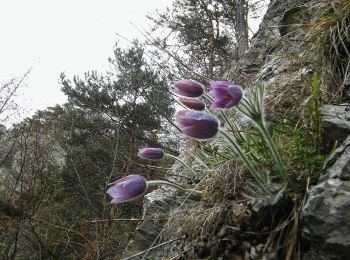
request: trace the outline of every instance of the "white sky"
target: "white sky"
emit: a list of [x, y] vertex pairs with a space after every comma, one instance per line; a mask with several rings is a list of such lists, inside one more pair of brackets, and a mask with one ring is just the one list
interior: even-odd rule
[[119, 40], [121, 46], [127, 46], [126, 42], [117, 37], [116, 32], [130, 39], [141, 37], [130, 21], [139, 27], [144, 26], [148, 23], [145, 15], [171, 5], [171, 0], [62, 0], [0, 0], [0, 83], [4, 83], [12, 77], [21, 77], [33, 64], [33, 69], [25, 81], [27, 86], [18, 93], [16, 100], [23, 109], [21, 117], [32, 113], [38, 109], [43, 109], [49, 106], [53, 106], [57, 103], [64, 103], [66, 99], [60, 90], [61, 86], [58, 83], [60, 73], [64, 71], [70, 77], [74, 75], [83, 75], [83, 73], [94, 69], [103, 72], [108, 68], [108, 57], [112, 57], [114, 44]]
[[0, 83], [4, 83], [13, 77], [21, 77], [33, 65], [32, 71], [25, 81], [26, 87], [22, 88], [15, 99], [21, 108], [19, 118], [33, 114], [36, 110], [64, 103], [66, 99], [61, 91], [61, 87], [58, 83], [60, 73], [65, 72], [67, 76], [80, 75], [87, 71], [95, 70], [102, 72], [108, 69], [108, 57], [112, 57], [114, 44], [119, 40], [122, 47], [126, 47], [128, 43], [118, 37], [116, 33], [122, 35], [131, 40], [137, 38], [143, 39], [131, 22], [139, 27], [147, 27], [148, 22], [145, 16], [153, 12], [157, 9], [162, 10], [171, 5], [172, 0], [39, 0], [0, 0]]

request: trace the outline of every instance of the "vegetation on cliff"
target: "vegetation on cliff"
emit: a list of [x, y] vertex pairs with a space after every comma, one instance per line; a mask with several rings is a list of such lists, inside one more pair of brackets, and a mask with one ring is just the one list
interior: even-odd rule
[[[38, 259], [110, 259], [121, 256], [124, 249], [133, 236], [136, 225], [147, 219], [162, 224], [160, 230], [154, 231], [154, 238], [144, 251], [123, 254], [129, 259], [137, 255], [145, 259], [155, 257], [173, 257], [170, 259], [258, 259], [264, 257], [270, 259], [300, 259], [303, 249], [300, 238], [300, 214], [310, 187], [317, 182], [324, 169], [324, 161], [337, 144], [324, 141], [322, 130], [320, 109], [323, 104], [349, 101], [350, 50], [349, 27], [350, 3], [344, 0], [308, 2], [301, 6], [291, 0], [287, 10], [277, 1], [272, 1], [259, 33], [250, 42], [247, 21], [249, 12], [254, 12], [260, 2], [215, 0], [180, 0], [165, 12], [149, 17], [155, 26], [149, 31], [144, 31], [145, 42], [131, 41], [128, 49], [114, 48], [114, 57], [110, 58], [111, 70], [105, 73], [94, 71], [70, 79], [61, 74], [62, 91], [69, 97], [66, 104], [41, 111], [8, 129], [2, 127], [0, 133], [0, 258], [9, 259], [33, 258]], [[142, 213], [142, 197], [156, 185], [167, 184], [180, 190], [169, 212]], [[0, 93], [7, 93], [0, 101], [0, 114], [7, 108], [20, 83], [12, 81], [1, 86]], [[163, 251], [150, 257], [152, 248], [168, 248]], [[253, 60], [251, 55], [260, 52], [260, 56]], [[279, 40], [271, 42], [277, 34]]]

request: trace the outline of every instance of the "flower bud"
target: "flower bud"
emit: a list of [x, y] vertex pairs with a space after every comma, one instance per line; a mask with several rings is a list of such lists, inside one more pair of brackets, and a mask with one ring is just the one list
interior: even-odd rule
[[173, 86], [173, 90], [175, 94], [182, 96], [191, 97], [198, 97], [202, 95], [204, 91], [202, 85], [194, 81], [190, 80], [180, 80], [178, 81], [172, 82]]
[[138, 151], [138, 156], [143, 159], [152, 160], [156, 161], [162, 159], [164, 155], [164, 153], [163, 149], [159, 148], [143, 148]]
[[141, 197], [146, 193], [148, 185], [146, 179], [139, 175], [133, 174], [125, 177], [110, 184], [112, 186], [107, 190], [107, 194], [108, 194], [112, 197], [112, 201], [111, 202], [116, 204], [131, 201], [137, 199]]
[[179, 97], [178, 101], [186, 107], [190, 109], [197, 110], [204, 110], [205, 108], [205, 103], [201, 100], [196, 98], [180, 97]]
[[200, 141], [204, 141], [213, 138], [218, 132], [218, 125], [219, 127], [218, 121], [215, 117], [209, 114], [203, 112], [188, 110], [180, 110], [176, 116], [175, 122], [178, 127], [182, 133], [189, 137], [193, 138]]

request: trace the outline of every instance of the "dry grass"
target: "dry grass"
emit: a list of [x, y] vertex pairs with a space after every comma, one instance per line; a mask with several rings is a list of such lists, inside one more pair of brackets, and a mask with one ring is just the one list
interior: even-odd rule
[[323, 0], [312, 4], [311, 10], [312, 9], [317, 20], [309, 24], [307, 32], [304, 39], [308, 41], [314, 41], [316, 44], [314, 50], [318, 55], [319, 61], [319, 69], [321, 73], [321, 87], [323, 90], [323, 95], [325, 102], [329, 103], [349, 101], [350, 100], [350, 96], [346, 89], [346, 80], [350, 78], [350, 20], [350, 1], [346, 0], [335, 0], [331, 1]]
[[[226, 160], [218, 167], [215, 170], [209, 171], [196, 187], [197, 190], [201, 190], [205, 193], [205, 197], [202, 202], [196, 205], [191, 205], [191, 208], [180, 209], [176, 209], [170, 214], [168, 223], [164, 233], [173, 236], [180, 236], [185, 235], [189, 237], [203, 239], [203, 238], [210, 239], [224, 223], [232, 224], [245, 209], [240, 202], [237, 202], [240, 192], [246, 181], [245, 168], [241, 161], [236, 158], [230, 160]], [[234, 202], [232, 199], [236, 199]]]
[[238, 194], [244, 186], [244, 183], [247, 181], [245, 172], [246, 170], [242, 162], [236, 158], [223, 162], [218, 169], [210, 174], [204, 179], [199, 187], [202, 190], [204, 190], [214, 198], [217, 200], [227, 199], [231, 199], [236, 198]]

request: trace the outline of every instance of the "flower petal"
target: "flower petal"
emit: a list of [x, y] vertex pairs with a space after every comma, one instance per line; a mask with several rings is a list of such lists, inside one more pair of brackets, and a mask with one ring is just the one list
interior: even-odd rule
[[175, 94], [188, 97], [198, 97], [202, 95], [204, 91], [204, 90], [201, 84], [197, 82], [190, 80], [180, 80], [178, 81], [172, 82], [174, 90], [173, 90]]
[[207, 140], [214, 137], [218, 131], [218, 123], [217, 119], [213, 116], [209, 114], [197, 111], [187, 110], [180, 110], [176, 116], [176, 122], [175, 122], [180, 129], [183, 134], [192, 138], [199, 140]]
[[162, 159], [164, 155], [164, 153], [163, 149], [159, 148], [143, 148], [138, 151], [138, 156], [143, 159], [152, 160], [157, 161]]
[[133, 174], [125, 177], [112, 183], [112, 186], [107, 190], [107, 194], [109, 194], [112, 198], [112, 203], [121, 203], [129, 201], [134, 200], [144, 195], [147, 190], [147, 183], [145, 179], [141, 176], [139, 175]]
[[202, 100], [195, 98], [181, 97], [177, 100], [179, 100], [179, 102], [185, 106], [190, 109], [197, 110], [204, 110], [205, 108], [205, 104]]

